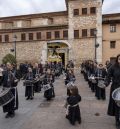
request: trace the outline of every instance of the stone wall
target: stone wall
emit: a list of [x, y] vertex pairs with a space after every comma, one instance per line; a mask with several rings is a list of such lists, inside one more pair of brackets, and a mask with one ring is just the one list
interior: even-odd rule
[[[17, 43], [16, 48], [17, 55], [17, 59], [18, 63], [27, 61], [31, 62], [40, 61], [41, 59], [42, 52], [43, 46], [46, 42], [42, 41], [40, 42], [34, 41], [36, 42], [21, 42]], [[15, 48], [14, 47], [12, 43], [9, 43], [5, 44], [0, 44], [0, 53], [1, 51], [0, 57], [0, 61], [2, 61], [2, 59], [5, 55], [9, 53], [13, 54], [15, 53], [11, 53], [10, 50], [11, 48]]]
[[[95, 53], [94, 49], [95, 50], [94, 46], [95, 42], [94, 36], [92, 39], [88, 38], [82, 38], [81, 35], [81, 30], [83, 29], [87, 29], [89, 30], [93, 28], [97, 28], [98, 33], [97, 34], [97, 41], [100, 45], [100, 47], [97, 52], [97, 58], [100, 63], [102, 60], [102, 15], [101, 10], [102, 4], [101, 0], [77, 0], [75, 1], [69, 1], [68, 6], [69, 16], [68, 14], [69, 24], [69, 42], [72, 46], [73, 49], [71, 51], [71, 59], [75, 60], [77, 64], [80, 62], [80, 58], [85, 59], [94, 59]], [[74, 37], [74, 30], [79, 30], [80, 32], [80, 36], [78, 40], [75, 40]], [[90, 7], [97, 7], [97, 13], [93, 15], [92, 14], [88, 14], [90, 13]], [[73, 16], [73, 10], [75, 9], [79, 9], [80, 11], [80, 12], [79, 16]], [[82, 8], [88, 8], [88, 13], [87, 15], [82, 15], [81, 12]], [[83, 45], [85, 47], [80, 47]], [[88, 35], [89, 37], [89, 32]]]

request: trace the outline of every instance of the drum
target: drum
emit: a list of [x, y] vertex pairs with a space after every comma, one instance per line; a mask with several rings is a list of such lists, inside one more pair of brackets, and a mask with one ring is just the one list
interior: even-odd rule
[[118, 107], [120, 107], [120, 88], [117, 88], [117, 89], [113, 91], [112, 96], [113, 100], [115, 101]]
[[33, 84], [34, 82], [30, 80], [25, 80], [25, 82], [23, 82], [23, 86], [32, 86], [30, 87], [35, 86]]
[[51, 88], [50, 84], [45, 84], [47, 85], [43, 85], [43, 91], [45, 91], [51, 89]]
[[8, 88], [6, 89], [1, 91], [0, 94], [0, 106], [4, 106], [10, 102], [14, 99], [14, 96], [10, 90], [10, 88]]
[[93, 84], [97, 83], [97, 82], [94, 76], [91, 77], [91, 81]]
[[67, 85], [68, 86], [66, 87], [75, 86], [74, 82], [70, 81]]
[[104, 80], [98, 80], [98, 87], [105, 89], [104, 88], [106, 87], [104, 83]]

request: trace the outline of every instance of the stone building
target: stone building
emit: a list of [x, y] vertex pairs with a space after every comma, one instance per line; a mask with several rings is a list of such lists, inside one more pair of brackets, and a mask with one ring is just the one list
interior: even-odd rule
[[119, 54], [120, 54], [120, 13], [116, 13], [118, 14], [111, 14], [103, 15], [103, 26], [102, 24], [103, 32], [103, 63], [107, 62], [105, 61], [107, 60], [111, 60], [111, 62], [114, 62], [115, 61], [115, 57]]
[[14, 46], [14, 40], [13, 38], [15, 34], [17, 37], [16, 42], [17, 62], [31, 61], [29, 62], [42, 61], [43, 64], [49, 57], [51, 53], [52, 53], [54, 49], [61, 58], [64, 65], [65, 64], [66, 64], [68, 60], [74, 60], [75, 64], [78, 65], [82, 60], [87, 59], [95, 59], [95, 39], [94, 31], [97, 30], [96, 41], [96, 43], [99, 43], [99, 47], [96, 49], [97, 51], [97, 61], [102, 63], [103, 57], [102, 53], [103, 55], [102, 32], [102, 0], [66, 0], [66, 6], [67, 10], [62, 12], [58, 12], [38, 14], [25, 15], [19, 16], [5, 17], [1, 17], [0, 20], [0, 62], [4, 56], [9, 53], [10, 53], [10, 48], [11, 50]]

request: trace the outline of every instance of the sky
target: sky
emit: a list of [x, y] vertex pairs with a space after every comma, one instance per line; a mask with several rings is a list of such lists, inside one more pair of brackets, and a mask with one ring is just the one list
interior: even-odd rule
[[[19, 15], [31, 14], [38, 13], [52, 12], [61, 11], [65, 11], [66, 9], [65, 0], [0, 0], [0, 17], [10, 16]], [[103, 14], [118, 13], [120, 13], [120, 0], [104, 0], [103, 9]]]

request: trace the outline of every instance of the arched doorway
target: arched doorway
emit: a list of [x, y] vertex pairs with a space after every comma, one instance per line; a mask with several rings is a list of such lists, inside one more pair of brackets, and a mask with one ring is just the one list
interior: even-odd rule
[[65, 66], [67, 63], [69, 59], [69, 47], [66, 43], [60, 42], [48, 42], [47, 45], [47, 60], [50, 62], [55, 62], [53, 61], [59, 62], [63, 62], [61, 63]]

